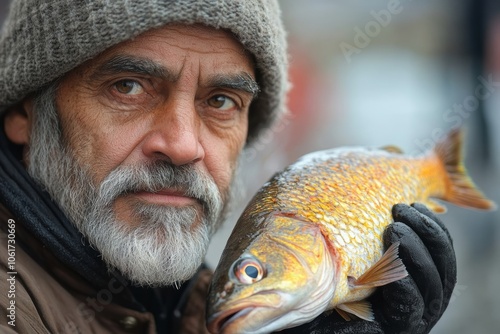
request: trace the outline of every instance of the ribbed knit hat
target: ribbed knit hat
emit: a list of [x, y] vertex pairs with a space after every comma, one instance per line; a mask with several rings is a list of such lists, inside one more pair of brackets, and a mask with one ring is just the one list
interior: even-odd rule
[[286, 39], [277, 0], [78, 0], [13, 0], [9, 14], [0, 35], [0, 113], [11, 105], [18, 103], [29, 94], [39, 89], [112, 46], [138, 35], [143, 32], [169, 23], [191, 24], [198, 23], [231, 31], [240, 42], [255, 58], [257, 78], [261, 91], [250, 107], [248, 142], [252, 142], [262, 129], [270, 126], [285, 110], [285, 95], [288, 88], [287, 69]]

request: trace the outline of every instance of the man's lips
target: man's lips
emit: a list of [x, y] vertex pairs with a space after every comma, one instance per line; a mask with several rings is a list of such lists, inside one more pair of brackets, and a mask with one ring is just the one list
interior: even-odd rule
[[160, 205], [181, 206], [186, 206], [199, 204], [199, 201], [195, 198], [191, 197], [187, 195], [181, 191], [171, 190], [165, 189], [167, 190], [163, 190], [155, 192], [140, 191], [140, 192], [133, 193], [133, 195], [144, 201], [151, 203]]

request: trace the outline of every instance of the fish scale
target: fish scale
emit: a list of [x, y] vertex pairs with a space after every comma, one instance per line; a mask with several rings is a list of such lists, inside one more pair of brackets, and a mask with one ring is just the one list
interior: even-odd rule
[[346, 319], [355, 316], [371, 321], [374, 317], [366, 298], [378, 287], [400, 279], [408, 274], [397, 254], [398, 244], [392, 244], [384, 253], [383, 232], [392, 221], [391, 211], [394, 204], [420, 202], [437, 212], [443, 212], [444, 208], [429, 198], [434, 197], [465, 207], [489, 210], [495, 207], [474, 185], [463, 168], [461, 150], [462, 136], [460, 131], [455, 130], [432, 151], [420, 156], [406, 156], [396, 149], [342, 148], [308, 154], [276, 175], [259, 190], [242, 214], [229, 238], [213, 277], [207, 304], [207, 327], [212, 333], [237, 334], [267, 333], [298, 325], [311, 320], [326, 310], [335, 309]]
[[[407, 203], [426, 200], [428, 185], [416, 186], [409, 186], [408, 174], [418, 169], [418, 160], [414, 159], [413, 164], [407, 158], [396, 155], [388, 155], [384, 152], [369, 150], [353, 153], [347, 150], [344, 154], [337, 151], [324, 152], [324, 155], [335, 155], [318, 165], [313, 156], [303, 158], [312, 160], [306, 164], [301, 163], [303, 169], [307, 171], [307, 178], [298, 179], [298, 182], [289, 182], [288, 178], [294, 178], [295, 174], [302, 174], [303, 170], [292, 167], [290, 176], [285, 170], [283, 177], [268, 185], [281, 190], [278, 195], [280, 211], [296, 211], [298, 215], [323, 226], [335, 248], [350, 246], [345, 254], [344, 261], [351, 264], [348, 276], [358, 277], [382, 255], [382, 233], [386, 226], [392, 222], [391, 208], [394, 203]], [[363, 243], [360, 236], [365, 237], [368, 230], [377, 242], [371, 244]], [[390, 194], [386, 184], [390, 184], [392, 188], [403, 189], [401, 193]], [[377, 213], [368, 217], [365, 201]], [[331, 163], [335, 158], [347, 161], [342, 163]], [[334, 216], [334, 220], [325, 220], [325, 216]], [[332, 201], [333, 194], [337, 196], [338, 201]], [[295, 198], [303, 198], [302, 202]]]

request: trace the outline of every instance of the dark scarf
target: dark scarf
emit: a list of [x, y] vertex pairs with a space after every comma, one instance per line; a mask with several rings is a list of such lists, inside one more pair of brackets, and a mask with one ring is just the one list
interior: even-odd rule
[[68, 220], [56, 203], [52, 201], [48, 193], [41, 189], [28, 174], [21, 162], [21, 148], [8, 141], [3, 130], [3, 122], [1, 122], [2, 128], [0, 132], [0, 202], [16, 217], [22, 222], [23, 226], [47, 247], [56, 257], [60, 261], [77, 272], [96, 288], [102, 288], [110, 279], [106, 266], [101, 259], [99, 253], [90, 246], [83, 236]]
[[[91, 285], [98, 289], [106, 287], [112, 276], [125, 283], [125, 279], [115, 272], [110, 272], [101, 258], [99, 252], [92, 248], [81, 233], [72, 225], [56, 203], [52, 201], [49, 194], [43, 190], [28, 174], [22, 163], [22, 148], [10, 142], [6, 137], [3, 127], [3, 121], [0, 121], [0, 202], [23, 224], [24, 228], [31, 233], [65, 265], [75, 271]], [[179, 289], [168, 287], [157, 289], [129, 286], [121, 297], [121, 304], [130, 308], [142, 311], [148, 310], [155, 315], [158, 330], [163, 331], [167, 326], [172, 327], [179, 319], [172, 319], [175, 309], [177, 313], [183, 309], [190, 289], [189, 281]]]

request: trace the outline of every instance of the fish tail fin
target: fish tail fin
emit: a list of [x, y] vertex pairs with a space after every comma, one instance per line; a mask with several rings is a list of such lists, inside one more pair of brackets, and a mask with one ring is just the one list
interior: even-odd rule
[[485, 210], [492, 210], [496, 208], [496, 204], [487, 198], [476, 186], [468, 174], [463, 162], [463, 129], [457, 128], [450, 131], [446, 138], [435, 146], [434, 151], [444, 165], [449, 181], [449, 185], [444, 197], [445, 200], [460, 206]]

